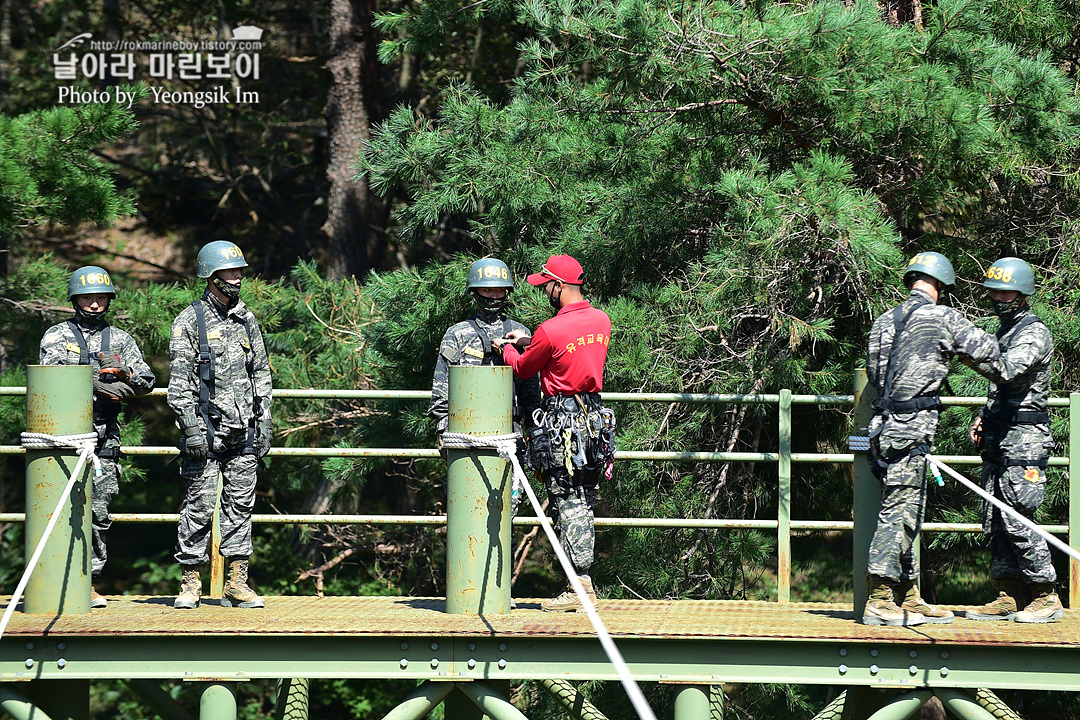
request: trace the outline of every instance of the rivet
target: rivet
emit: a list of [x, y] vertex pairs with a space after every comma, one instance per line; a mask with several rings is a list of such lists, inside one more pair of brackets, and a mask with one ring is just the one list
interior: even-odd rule
[[945, 678], [949, 673], [949, 669], [946, 667], [942, 667], [940, 671], [940, 675]]
[[439, 661], [437, 658], [433, 658], [430, 663], [431, 668], [436, 669], [439, 665]]
[[34, 667], [35, 661], [31, 658], [27, 658], [25, 662], [25, 664], [26, 668], [30, 669]]
[[66, 667], [67, 663], [66, 659], [62, 658], [60, 658], [57, 662], [57, 666], [59, 669], [63, 669]]
[[476, 660], [472, 658], [470, 658], [467, 663], [467, 667], [470, 669], [474, 669], [476, 666]]
[[507, 649], [507, 644], [505, 643], [500, 643], [499, 646], [499, 650], [502, 651], [506, 651]]
[[407, 642], [402, 642], [400, 645], [400, 649], [404, 651], [408, 650], [408, 646], [409, 647]]
[[909, 666], [909, 673], [912, 675], [916, 675], [918, 671], [918, 670], [917, 666], [913, 664], [913, 665]]
[[918, 654], [916, 650], [912, 650], [910, 651], [909, 652], [909, 657], [913, 659], [917, 658]]
[[431, 650], [433, 651], [437, 651], [439, 647], [438, 643], [436, 642], [432, 642], [430, 646]]
[[838, 666], [838, 670], [840, 674], [844, 674], [847, 672], [848, 668], [845, 664], [842, 664]]
[[402, 658], [399, 663], [400, 667], [403, 669], [407, 668], [407, 667], [409, 663], [408, 659], [404, 658]]
[[27, 650], [32, 650], [34, 649], [34, 645], [32, 642], [28, 642], [25, 646]]
[[869, 669], [871, 674], [875, 675], [879, 672], [879, 668], [876, 664], [872, 664]]
[[469, 643], [468, 644], [468, 649], [471, 651], [475, 651], [477, 646], [475, 642], [471, 642]]
[[842, 647], [839, 651], [839, 655], [842, 657], [846, 657], [848, 653], [847, 649]]
[[498, 661], [498, 665], [499, 669], [505, 669], [507, 664], [505, 659], [501, 659]]
[[66, 649], [66, 644], [62, 642], [57, 644], [58, 650], [62, 651]]
[[876, 649], [871, 649], [870, 652], [870, 656], [873, 657], [877, 657], [879, 653], [880, 652]]
[[948, 651], [942, 651], [939, 656], [943, 659], [947, 659], [950, 655]]

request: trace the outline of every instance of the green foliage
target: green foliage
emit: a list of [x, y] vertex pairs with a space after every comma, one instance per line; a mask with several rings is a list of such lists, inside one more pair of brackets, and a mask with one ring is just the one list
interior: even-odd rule
[[[136, 128], [136, 122], [130, 110], [116, 103], [61, 106], [32, 112], [12, 118], [0, 115], [0, 235], [9, 235], [33, 225], [48, 223], [76, 224], [86, 221], [104, 224], [134, 212], [134, 205], [130, 197], [119, 192], [107, 164], [93, 153], [98, 147], [122, 138]], [[140, 97], [143, 92], [137, 88], [126, 88]]]

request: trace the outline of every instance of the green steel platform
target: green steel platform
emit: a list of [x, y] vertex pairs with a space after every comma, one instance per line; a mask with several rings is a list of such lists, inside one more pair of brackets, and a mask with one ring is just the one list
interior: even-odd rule
[[[443, 598], [359, 597], [270, 597], [264, 610], [227, 609], [211, 598], [195, 611], [173, 610], [170, 597], [118, 596], [104, 610], [59, 616], [16, 613], [0, 646], [0, 680], [132, 678], [235, 681], [254, 678], [333, 677], [452, 680], [617, 679], [584, 614], [543, 614], [537, 600], [518, 600], [518, 609], [504, 615], [446, 614]], [[851, 605], [752, 602], [600, 600], [600, 613], [638, 680], [699, 684], [782, 682], [899, 688], [1024, 688], [1048, 690], [1080, 690], [1080, 611], [1068, 611], [1061, 621], [1044, 625], [958, 620], [953, 624], [906, 628], [870, 627], [855, 623]]]

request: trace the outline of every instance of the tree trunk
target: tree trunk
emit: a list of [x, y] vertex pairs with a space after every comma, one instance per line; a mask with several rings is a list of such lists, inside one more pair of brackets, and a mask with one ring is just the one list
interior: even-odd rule
[[8, 114], [10, 105], [9, 97], [10, 89], [10, 61], [11, 39], [11, 17], [12, 9], [10, 0], [0, 0], [0, 113]]
[[376, 55], [376, 40], [372, 22], [372, 11], [376, 0], [330, 0], [330, 57], [327, 66], [333, 76], [325, 114], [329, 138], [327, 217], [323, 229], [326, 239], [321, 258], [329, 277], [359, 276], [369, 270], [383, 265], [387, 249], [385, 231], [388, 204], [372, 193], [365, 178], [355, 179], [357, 157], [362, 143], [370, 134], [371, 125], [378, 120], [379, 80], [380, 67]]

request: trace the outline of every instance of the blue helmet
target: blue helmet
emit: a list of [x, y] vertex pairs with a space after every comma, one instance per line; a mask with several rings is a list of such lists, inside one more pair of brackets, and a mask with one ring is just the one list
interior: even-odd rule
[[242, 252], [237, 245], [229, 241], [214, 241], [203, 246], [198, 255], [196, 266], [197, 276], [202, 279], [208, 279], [218, 270], [234, 268], [249, 267]]
[[112, 297], [116, 296], [115, 287], [108, 272], [99, 266], [85, 266], [76, 270], [69, 279], [67, 298], [70, 300], [77, 295], [105, 294]]

